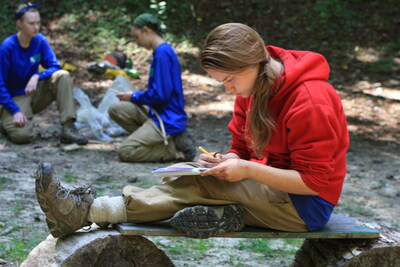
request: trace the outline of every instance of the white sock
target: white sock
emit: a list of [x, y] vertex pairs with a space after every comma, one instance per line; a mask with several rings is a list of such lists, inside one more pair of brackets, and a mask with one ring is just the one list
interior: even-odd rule
[[116, 197], [101, 196], [103, 197], [96, 198], [90, 208], [88, 217], [88, 221], [96, 223], [101, 223], [105, 222], [112, 223], [127, 222], [126, 209], [122, 196]]

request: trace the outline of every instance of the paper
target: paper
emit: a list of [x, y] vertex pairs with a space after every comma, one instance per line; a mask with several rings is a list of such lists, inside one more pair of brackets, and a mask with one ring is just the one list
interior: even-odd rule
[[177, 176], [198, 175], [202, 172], [210, 169], [208, 168], [204, 168], [184, 167], [174, 167], [170, 166], [172, 167], [160, 168], [153, 171], [151, 172], [154, 174], [160, 176], [166, 177]]

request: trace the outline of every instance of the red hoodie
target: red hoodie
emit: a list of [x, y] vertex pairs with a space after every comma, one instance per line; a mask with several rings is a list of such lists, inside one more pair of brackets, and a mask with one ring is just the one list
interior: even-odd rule
[[251, 148], [249, 140], [244, 135], [244, 126], [249, 124], [247, 115], [252, 103], [252, 97], [244, 98], [237, 96], [235, 101], [233, 118], [228, 126], [232, 136], [230, 152], [237, 154], [240, 158], [257, 162], [278, 168], [298, 170], [305, 184], [313, 190], [319, 193], [319, 197], [334, 205], [338, 204], [346, 171], [346, 154], [349, 144], [349, 139], [346, 120], [341, 101], [334, 88], [327, 82], [330, 70], [327, 62], [323, 56], [314, 52], [287, 50], [272, 46], [266, 46], [272, 58], [279, 59], [284, 65], [285, 70], [280, 77], [281, 86], [275, 93], [268, 103], [268, 108], [276, 122], [276, 129], [273, 134], [270, 142], [264, 149], [264, 159], [259, 160]]

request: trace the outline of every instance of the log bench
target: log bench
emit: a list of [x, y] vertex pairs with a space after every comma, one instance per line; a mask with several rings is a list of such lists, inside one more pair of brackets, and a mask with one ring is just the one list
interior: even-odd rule
[[[233, 232], [221, 234], [215, 237], [246, 238], [295, 238], [318, 239], [338, 239], [347, 238], [356, 239], [360, 238], [364, 239], [375, 238], [379, 237], [379, 232], [375, 229], [360, 225], [355, 224], [356, 218], [352, 218], [341, 214], [333, 214], [324, 228], [318, 231], [310, 232], [289, 232], [275, 231], [262, 228], [250, 227], [245, 227], [241, 232]], [[168, 221], [163, 221], [163, 222], [151, 224], [121, 223], [115, 225], [116, 229], [123, 235], [161, 236], [185, 236], [172, 228], [168, 223]]]
[[[251, 227], [246, 227], [240, 232], [225, 233], [217, 236], [221, 238], [301, 238], [306, 240], [296, 254], [292, 266], [318, 267], [333, 266], [359, 267], [363, 266], [377, 266], [381, 267], [400, 266], [400, 233], [380, 225], [360, 223], [354, 218], [335, 213], [325, 227], [318, 231], [312, 232], [283, 232]], [[58, 240], [50, 236], [33, 250], [21, 266], [62, 266], [66, 267], [95, 266], [175, 266], [167, 255], [145, 236], [184, 236], [169, 226], [168, 221], [150, 224], [126, 223], [117, 224], [106, 230], [98, 229], [87, 232], [78, 232], [62, 240]], [[50, 259], [46, 261], [40, 260], [40, 252]]]

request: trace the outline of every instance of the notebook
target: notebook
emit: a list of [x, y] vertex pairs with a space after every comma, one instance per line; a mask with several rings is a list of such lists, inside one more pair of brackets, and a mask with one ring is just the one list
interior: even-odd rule
[[169, 177], [171, 176], [198, 175], [202, 172], [210, 169], [209, 168], [205, 168], [185, 167], [176, 167], [170, 166], [172, 167], [160, 168], [153, 171], [151, 172], [154, 174], [160, 176]]

